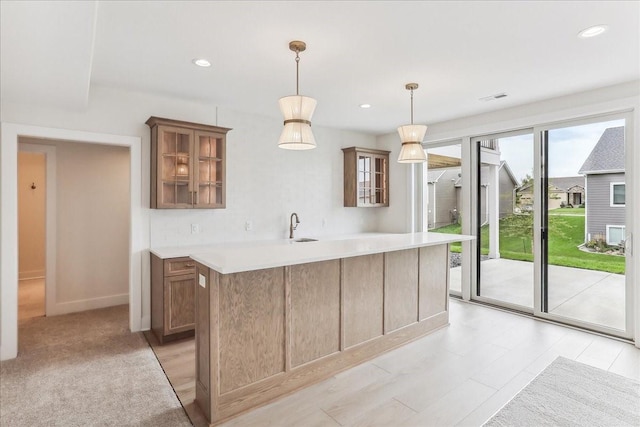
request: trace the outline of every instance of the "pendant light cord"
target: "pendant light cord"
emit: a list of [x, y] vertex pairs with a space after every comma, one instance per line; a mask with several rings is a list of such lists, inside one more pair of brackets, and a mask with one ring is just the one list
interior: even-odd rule
[[411, 125], [413, 125], [413, 89], [410, 90], [411, 94]]
[[299, 60], [300, 62], [299, 54], [299, 50], [296, 50], [296, 60], [295, 58], [296, 64], [296, 95], [299, 95]]

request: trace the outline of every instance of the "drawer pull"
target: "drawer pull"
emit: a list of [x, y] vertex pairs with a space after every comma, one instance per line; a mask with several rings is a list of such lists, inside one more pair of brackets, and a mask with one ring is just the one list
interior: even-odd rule
[[189, 264], [185, 264], [185, 267], [190, 268], [196, 267], [194, 266], [196, 265], [191, 263]]

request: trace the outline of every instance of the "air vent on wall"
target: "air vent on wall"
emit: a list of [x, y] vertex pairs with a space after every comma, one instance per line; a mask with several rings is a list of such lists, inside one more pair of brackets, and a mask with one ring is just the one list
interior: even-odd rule
[[505, 93], [498, 93], [500, 94], [496, 94], [480, 98], [479, 100], [485, 102], [491, 101], [493, 100], [502, 98], [507, 97], [507, 94]]

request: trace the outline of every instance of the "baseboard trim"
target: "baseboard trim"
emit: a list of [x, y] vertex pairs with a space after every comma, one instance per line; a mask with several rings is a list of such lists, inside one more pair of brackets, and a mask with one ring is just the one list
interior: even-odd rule
[[24, 271], [20, 271], [19, 273], [18, 280], [25, 280], [36, 279], [45, 278], [45, 271], [46, 270], [42, 269], [40, 270]]
[[129, 294], [120, 294], [116, 295], [96, 298], [72, 301], [61, 303], [57, 303], [49, 310], [47, 310], [47, 316], [66, 314], [70, 313], [90, 310], [125, 304], [129, 304]]
[[[151, 328], [151, 322], [150, 315], [146, 315], [142, 317], [141, 322], [141, 327], [140, 331], [149, 331]], [[136, 331], [131, 331], [134, 332], [138, 332]]]

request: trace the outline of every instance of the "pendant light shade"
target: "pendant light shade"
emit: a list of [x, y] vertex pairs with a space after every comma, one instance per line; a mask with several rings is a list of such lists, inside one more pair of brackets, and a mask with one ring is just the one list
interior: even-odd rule
[[317, 103], [315, 99], [309, 97], [297, 95], [284, 97], [279, 100], [280, 109], [284, 117], [284, 128], [282, 132], [278, 143], [279, 147], [287, 149], [299, 150], [312, 149], [316, 147], [316, 143], [311, 128], [311, 119]]
[[398, 131], [402, 145], [398, 159], [398, 163], [419, 163], [426, 162], [427, 160], [426, 154], [422, 146], [422, 142], [426, 134], [427, 126], [423, 125], [413, 125], [413, 90], [418, 88], [418, 83], [410, 83], [405, 86], [406, 89], [411, 91], [411, 124], [398, 127]]
[[279, 139], [278, 146], [283, 149], [300, 150], [312, 149], [316, 147], [315, 139], [311, 129], [311, 119], [317, 104], [317, 100], [299, 94], [299, 53], [306, 49], [306, 44], [301, 41], [293, 41], [289, 43], [289, 48], [296, 53], [296, 95], [286, 96], [279, 100], [280, 109], [284, 117], [284, 128]]

